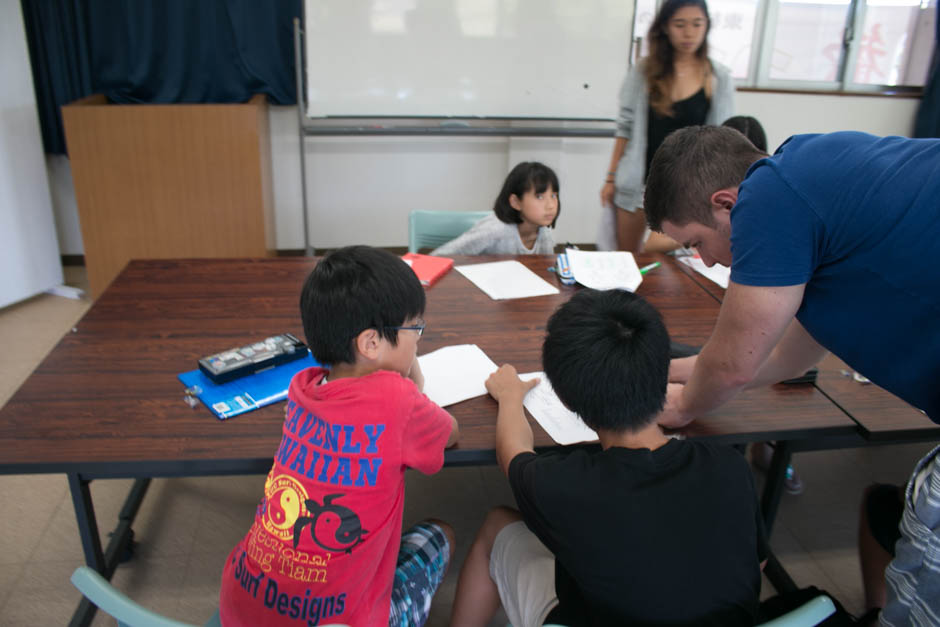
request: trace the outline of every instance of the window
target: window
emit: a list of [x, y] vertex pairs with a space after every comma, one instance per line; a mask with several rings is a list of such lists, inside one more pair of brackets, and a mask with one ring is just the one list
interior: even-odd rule
[[[901, 87], [922, 87], [925, 82], [932, 52], [937, 0], [708, 0], [712, 24], [709, 43], [712, 58], [729, 67], [740, 85], [759, 87], [859, 91], [876, 91]], [[644, 38], [655, 11], [654, 0], [637, 0], [634, 21], [635, 36]]]

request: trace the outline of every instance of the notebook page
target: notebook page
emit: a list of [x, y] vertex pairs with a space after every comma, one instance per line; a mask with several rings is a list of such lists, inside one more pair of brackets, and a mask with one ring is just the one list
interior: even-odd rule
[[632, 254], [628, 252], [606, 252], [584, 251], [568, 248], [566, 252], [570, 269], [576, 281], [584, 286], [598, 290], [621, 289], [633, 292], [638, 288], [642, 281], [642, 276]]
[[559, 293], [559, 290], [517, 261], [502, 261], [496, 262], [457, 266], [456, 270], [465, 276], [485, 293], [495, 300], [532, 297]]
[[476, 344], [465, 344], [445, 347], [418, 357], [419, 362], [425, 381], [423, 393], [442, 408], [486, 393], [485, 382], [489, 375], [497, 370], [497, 366]]
[[730, 268], [717, 263], [711, 267], [706, 266], [698, 254], [694, 255], [679, 257], [678, 260], [723, 288], [727, 289], [730, 278]]
[[539, 384], [527, 393], [523, 402], [525, 407], [552, 439], [559, 444], [565, 445], [583, 442], [590, 442], [599, 440], [597, 434], [583, 423], [579, 417], [564, 406], [555, 393], [544, 372], [534, 372], [519, 375], [521, 379], [526, 381], [536, 378], [540, 378]]

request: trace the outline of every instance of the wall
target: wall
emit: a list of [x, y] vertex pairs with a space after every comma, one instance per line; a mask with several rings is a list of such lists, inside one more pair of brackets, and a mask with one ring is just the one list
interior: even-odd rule
[[[311, 243], [316, 249], [358, 243], [385, 246], [407, 245], [407, 213], [413, 209], [489, 209], [507, 171], [519, 160], [540, 160], [557, 170], [561, 185], [562, 212], [557, 225], [556, 242], [594, 242], [598, 219], [598, 195], [613, 141], [593, 139], [359, 137], [308, 138], [305, 142]], [[882, 135], [909, 135], [919, 99], [903, 98], [741, 92], [737, 94], [737, 112], [757, 117], [766, 128], [770, 145], [776, 146], [793, 133], [855, 129]], [[270, 107], [277, 249], [303, 249], [301, 191], [296, 112], [295, 107]], [[82, 254], [68, 167], [60, 158], [49, 158], [62, 254]]]
[[40, 131], [20, 2], [1, 2], [0, 7], [0, 82], [4, 86], [0, 91], [0, 269], [0, 307], [24, 299], [62, 283], [62, 274], [46, 169], [44, 165]]

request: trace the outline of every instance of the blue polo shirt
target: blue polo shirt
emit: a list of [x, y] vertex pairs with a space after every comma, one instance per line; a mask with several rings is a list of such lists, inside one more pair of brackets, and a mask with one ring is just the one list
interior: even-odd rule
[[923, 411], [940, 424], [940, 139], [883, 138], [857, 132], [791, 136], [772, 156], [755, 162], [748, 171], [731, 214], [732, 282], [756, 286], [807, 285], [796, 318], [819, 343], [870, 379]]

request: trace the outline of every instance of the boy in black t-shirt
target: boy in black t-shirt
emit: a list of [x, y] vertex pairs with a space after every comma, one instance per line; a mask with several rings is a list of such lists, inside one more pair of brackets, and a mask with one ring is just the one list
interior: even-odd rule
[[520, 511], [499, 507], [489, 513], [460, 572], [451, 625], [486, 625], [501, 603], [514, 627], [559, 623], [566, 625], [753, 625], [760, 593], [760, 564], [768, 552], [749, 467], [743, 457], [730, 447], [667, 438], [655, 422], [664, 402], [669, 370], [669, 336], [656, 309], [629, 292], [583, 289], [551, 316], [543, 349], [543, 368], [558, 397], [598, 433], [602, 449], [570, 448], [536, 455], [521, 399], [534, 383], [521, 382], [512, 366], [504, 365], [487, 380], [487, 389], [498, 402], [496, 458], [510, 482]]

